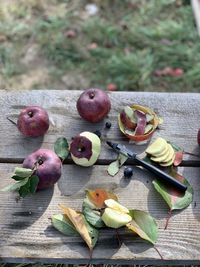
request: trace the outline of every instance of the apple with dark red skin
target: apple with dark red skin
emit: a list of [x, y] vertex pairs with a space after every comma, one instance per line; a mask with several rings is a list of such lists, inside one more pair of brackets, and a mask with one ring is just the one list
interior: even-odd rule
[[42, 107], [36, 106], [28, 106], [20, 112], [17, 122], [17, 126], [19, 130], [22, 134], [26, 136], [33, 137], [43, 136], [47, 131], [49, 127], [49, 117], [47, 112]]
[[39, 178], [39, 182], [37, 188], [37, 190], [48, 188], [52, 186], [57, 182], [61, 175], [62, 164], [60, 159], [59, 158], [53, 151], [46, 149], [39, 149], [34, 152], [25, 158], [25, 159], [23, 163], [23, 167], [33, 169], [36, 165], [36, 169], [35, 173]]
[[99, 89], [95, 89], [91, 88], [93, 89], [88, 89], [83, 92], [80, 96], [77, 101], [77, 109], [81, 117], [86, 120], [94, 123], [97, 122], [101, 121], [109, 112], [111, 108], [111, 103], [109, 97], [107, 93]]
[[197, 142], [200, 147], [200, 130], [199, 128], [197, 135]]

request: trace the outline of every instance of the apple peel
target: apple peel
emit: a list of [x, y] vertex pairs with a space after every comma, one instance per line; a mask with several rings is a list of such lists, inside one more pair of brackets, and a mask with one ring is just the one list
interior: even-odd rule
[[[139, 127], [137, 124], [135, 132], [126, 130], [134, 130], [129, 128], [128, 129], [128, 125], [124, 125], [124, 121], [121, 120], [121, 112], [118, 116], [118, 125], [121, 132], [131, 140], [137, 143], [147, 140], [150, 138], [158, 126], [159, 124], [163, 123], [163, 119], [158, 116], [153, 110], [147, 107], [141, 105], [135, 104], [131, 106], [130, 107], [135, 111], [134, 114], [137, 110], [137, 116], [139, 113], [140, 118], [139, 123]], [[144, 113], [146, 118], [145, 117], [146, 124], [144, 122], [144, 117], [142, 120], [141, 117], [142, 117], [141, 114]], [[145, 124], [144, 133], [143, 131], [143, 127], [141, 127]], [[145, 129], [147, 126], [149, 127], [145, 132]], [[136, 129], [139, 128], [139, 130]], [[148, 126], [149, 125], [150, 125], [152, 126]]]

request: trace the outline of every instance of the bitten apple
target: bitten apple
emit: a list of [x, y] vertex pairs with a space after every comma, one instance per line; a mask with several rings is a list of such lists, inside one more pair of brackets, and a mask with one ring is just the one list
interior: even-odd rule
[[33, 169], [35, 166], [36, 168], [35, 174], [39, 177], [39, 182], [37, 188], [37, 190], [44, 189], [52, 186], [57, 182], [61, 175], [61, 171], [62, 167], [61, 161], [58, 157], [53, 151], [46, 149], [39, 149], [34, 152], [25, 158], [23, 165], [24, 168], [28, 168]]
[[70, 145], [70, 150], [71, 156], [74, 162], [78, 165], [80, 165], [86, 167], [93, 165], [97, 160], [99, 156], [101, 148], [101, 142], [99, 138], [96, 134], [89, 132], [85, 131], [87, 132], [83, 132], [78, 135], [74, 137]]
[[86, 120], [92, 122], [98, 122], [102, 120], [109, 112], [111, 108], [111, 103], [107, 93], [106, 92], [99, 89], [86, 89], [80, 96], [77, 101], [77, 109], [81, 117]]
[[17, 122], [17, 126], [19, 130], [23, 135], [31, 137], [36, 137], [44, 135], [47, 131], [49, 127], [49, 118], [48, 114], [44, 108], [37, 106], [28, 106], [20, 112]]

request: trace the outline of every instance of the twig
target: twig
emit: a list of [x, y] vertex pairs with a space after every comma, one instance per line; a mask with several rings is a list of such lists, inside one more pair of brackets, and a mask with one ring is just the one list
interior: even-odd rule
[[200, 155], [195, 154], [190, 152], [185, 151], [182, 153], [189, 155], [200, 158]]
[[122, 245], [122, 244], [118, 230], [117, 228], [116, 231], [116, 235], [119, 247]]
[[154, 248], [162, 260], [164, 259], [160, 252], [156, 246], [154, 246]]
[[16, 126], [17, 126], [17, 123], [11, 119], [11, 118], [7, 116], [7, 118], [10, 122]]
[[166, 224], [164, 230], [166, 230], [168, 226], [169, 220], [171, 218], [172, 210], [171, 208], [168, 213], [168, 218], [167, 216]]

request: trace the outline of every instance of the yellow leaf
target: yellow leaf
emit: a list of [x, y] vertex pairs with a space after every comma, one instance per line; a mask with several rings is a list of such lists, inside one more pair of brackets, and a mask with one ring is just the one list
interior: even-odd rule
[[79, 233], [83, 239], [87, 244], [90, 249], [91, 251], [93, 247], [92, 245], [92, 241], [87, 228], [85, 222], [83, 215], [70, 208], [66, 207], [63, 205], [59, 205], [62, 210], [64, 213], [68, 218], [74, 226]]
[[139, 227], [135, 221], [132, 221], [126, 225], [128, 229], [132, 230], [134, 232], [140, 236], [142, 238], [146, 240], [149, 240], [149, 238], [146, 234], [146, 233], [142, 231], [140, 227]]

